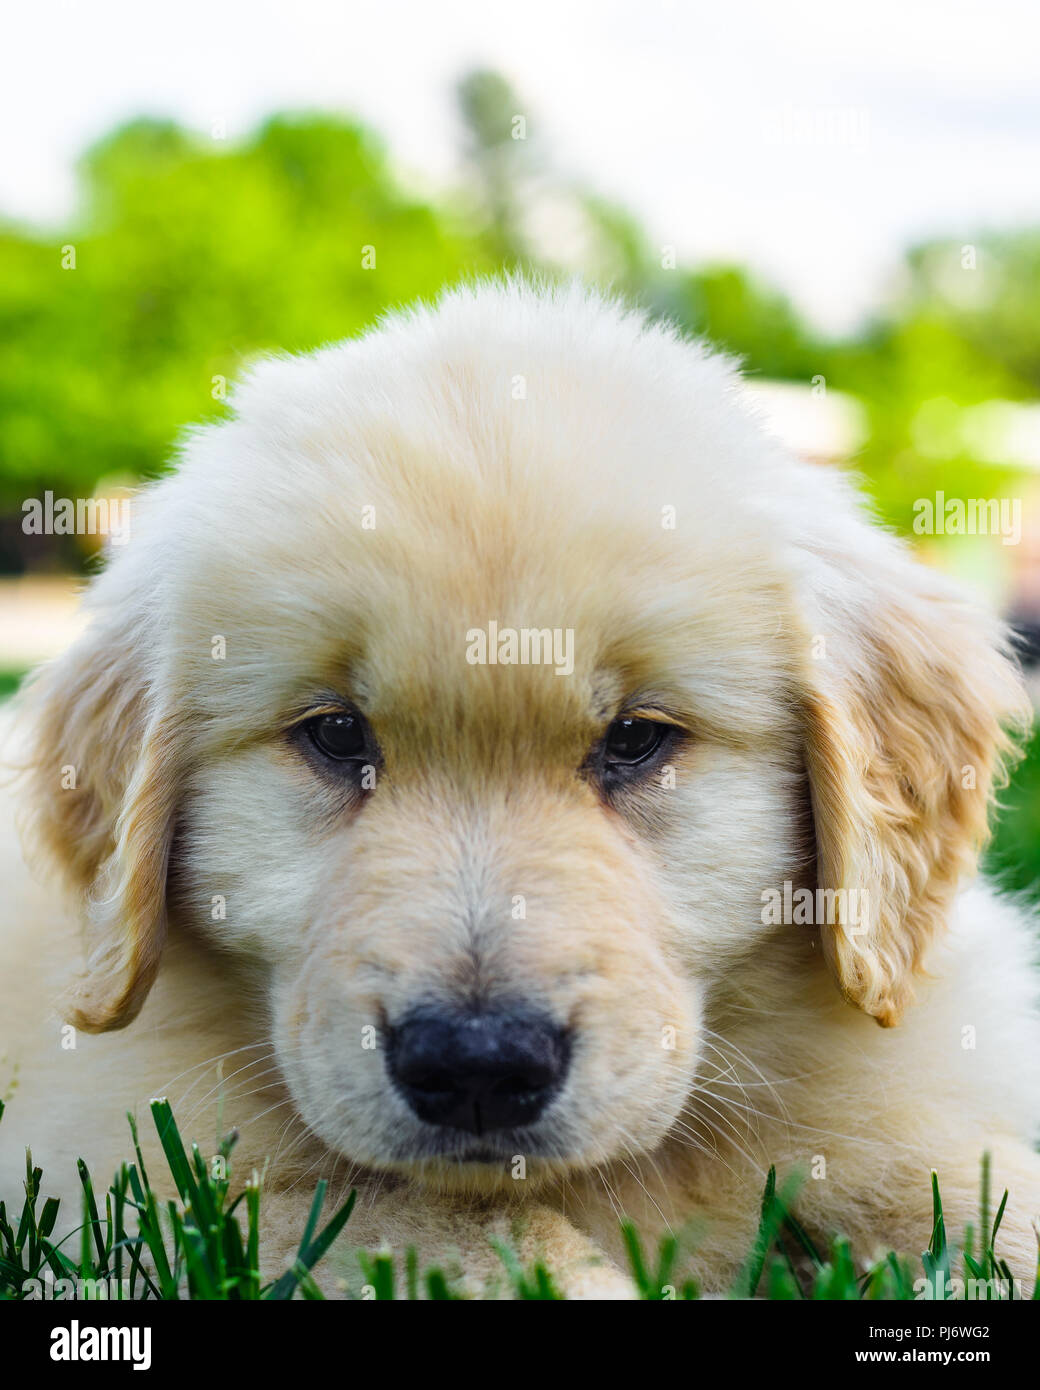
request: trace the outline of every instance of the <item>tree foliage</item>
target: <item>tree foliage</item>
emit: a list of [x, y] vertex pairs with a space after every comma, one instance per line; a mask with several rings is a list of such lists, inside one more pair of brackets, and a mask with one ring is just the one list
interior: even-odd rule
[[[545, 134], [500, 75], [477, 71], [456, 92], [464, 130], [460, 186], [435, 196], [405, 188], [376, 134], [358, 123], [323, 115], [277, 116], [237, 145], [192, 134], [169, 122], [139, 119], [112, 132], [82, 157], [80, 207], [68, 226], [50, 234], [10, 225], [0, 229], [0, 569], [80, 560], [79, 551], [27, 547], [18, 521], [26, 497], [90, 495], [99, 482], [144, 479], [166, 467], [180, 429], [223, 412], [223, 389], [255, 354], [268, 350], [303, 350], [357, 333], [387, 308], [434, 295], [448, 283], [506, 268], [531, 267], [551, 276], [576, 271], [611, 285], [739, 356], [751, 373], [851, 392], [866, 406], [871, 436], [856, 460], [886, 520], [906, 530], [914, 498], [940, 487], [972, 496], [986, 460], [957, 438], [946, 449], [921, 448], [921, 421], [942, 423], [942, 409], [998, 398], [1029, 399], [1040, 389], [1040, 231], [980, 237], [969, 258], [961, 244], [937, 240], [909, 251], [897, 290], [872, 322], [844, 340], [829, 339], [805, 323], [791, 302], [745, 267], [671, 265], [630, 212], [554, 171]], [[571, 230], [568, 255], [552, 232], [563, 220]], [[1007, 477], [988, 468], [982, 480], [991, 494]]]

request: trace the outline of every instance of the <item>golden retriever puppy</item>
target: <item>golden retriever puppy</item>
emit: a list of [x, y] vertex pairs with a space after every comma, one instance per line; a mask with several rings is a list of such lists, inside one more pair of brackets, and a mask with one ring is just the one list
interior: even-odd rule
[[[451, 293], [434, 309], [398, 314], [357, 342], [260, 364], [236, 392], [229, 420], [191, 435], [176, 470], [138, 502], [130, 539], [91, 587], [86, 635], [28, 686], [29, 841], [47, 851], [82, 904], [87, 968], [63, 1013], [50, 1012], [54, 980], [76, 957], [68, 924], [11, 859], [0, 958], [4, 1068], [16, 1082], [1, 1130], [4, 1188], [15, 1185], [27, 1141], [50, 1182], [74, 1193], [77, 1153], [102, 1177], [128, 1147], [123, 1112], [162, 1092], [203, 1147], [233, 1124], [241, 1131], [240, 1178], [267, 1159], [268, 1272], [293, 1254], [318, 1175], [361, 1193], [343, 1245], [417, 1244], [422, 1260], [448, 1260], [475, 1292], [495, 1292], [494, 1234], [545, 1258], [571, 1295], [625, 1295], [617, 1218], [627, 1213], [651, 1242], [666, 1226], [690, 1231], [690, 1268], [706, 1289], [728, 1289], [750, 1248], [767, 1167], [806, 1174], [799, 1213], [814, 1233], [844, 1232], [864, 1259], [883, 1246], [917, 1253], [931, 1236], [930, 1168], [939, 1170], [951, 1234], [976, 1214], [981, 1153], [992, 1151], [994, 1187], [1011, 1189], [1000, 1249], [1023, 1281], [1036, 1267], [1031, 1218], [1040, 1206], [1040, 1042], [1032, 924], [970, 879], [1011, 726], [1027, 716], [1002, 629], [871, 523], [840, 476], [792, 460], [761, 431], [729, 362], [578, 287], [544, 292], [515, 284]], [[360, 1282], [344, 1248], [324, 1266], [328, 1287]]]

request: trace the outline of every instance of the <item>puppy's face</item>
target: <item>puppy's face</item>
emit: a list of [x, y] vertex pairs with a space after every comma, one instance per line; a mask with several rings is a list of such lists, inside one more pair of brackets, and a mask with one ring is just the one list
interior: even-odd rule
[[[81, 846], [73, 875], [106, 885], [95, 978], [81, 1021], [113, 1027], [135, 1011], [158, 964], [165, 898], [177, 923], [254, 965], [265, 981], [278, 1059], [303, 1119], [330, 1147], [356, 1161], [445, 1181], [510, 1183], [522, 1158], [531, 1177], [653, 1148], [679, 1121], [708, 1050], [704, 1013], [721, 984], [806, 957], [785, 926], [763, 926], [763, 893], [819, 871], [847, 889], [885, 881], [871, 920], [825, 931], [822, 945], [848, 998], [891, 1023], [967, 840], [984, 815], [988, 773], [967, 800], [945, 784], [944, 759], [993, 763], [1003, 669], [987, 647], [971, 686], [929, 648], [936, 699], [917, 733], [906, 702], [919, 706], [923, 679], [872, 618], [882, 589], [893, 630], [930, 624], [907, 598], [908, 564], [872, 538], [828, 480], [820, 493], [829, 533], [816, 551], [804, 528], [817, 481], [773, 453], [726, 399], [728, 370], [662, 335], [638, 335], [610, 309], [485, 295], [357, 346], [262, 369], [241, 398], [237, 420], [194, 441], [179, 475], [158, 490], [126, 560], [113, 567], [100, 597], [137, 665], [128, 696], [71, 661], [49, 694], [61, 762], [111, 763], [43, 833]], [[880, 577], [871, 589], [841, 566], [867, 536]], [[877, 719], [901, 681], [900, 750]], [[929, 823], [936, 864], [901, 838]], [[141, 732], [131, 735], [111, 715], [115, 689]], [[979, 696], [978, 671], [990, 662], [994, 689]], [[84, 707], [84, 687], [108, 702]]]
[[[590, 523], [585, 498], [559, 481], [518, 502], [448, 459], [416, 455], [356, 492], [346, 487], [286, 527], [277, 552], [242, 584], [238, 557], [249, 552], [251, 529], [225, 535], [179, 599], [178, 649], [199, 651], [185, 685], [195, 695], [199, 733], [173, 851], [180, 916], [269, 967], [276, 1048], [304, 1119], [334, 1148], [364, 1163], [417, 1167], [429, 1175], [510, 1179], [516, 1156], [532, 1168], [591, 1163], [659, 1141], [680, 1115], [698, 1066], [705, 991], [763, 936], [760, 891], [792, 868], [799, 826], [796, 732], [782, 695], [792, 683], [779, 622], [784, 596], [745, 554], [736, 565], [709, 534], [679, 548], [651, 504]], [[227, 636], [226, 656], [212, 663], [210, 633]], [[365, 497], [375, 507], [375, 530], [360, 528]], [[227, 904], [224, 921], [210, 923], [214, 894]], [[524, 629], [558, 634], [532, 648]]]

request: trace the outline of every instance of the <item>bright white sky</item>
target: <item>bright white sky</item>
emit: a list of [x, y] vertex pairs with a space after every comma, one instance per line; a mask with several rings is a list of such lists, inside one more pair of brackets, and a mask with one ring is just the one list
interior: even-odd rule
[[[0, 62], [0, 214], [51, 223], [75, 205], [73, 162], [82, 147], [119, 120], [143, 112], [172, 116], [205, 130], [222, 118], [232, 139], [273, 109], [316, 107], [357, 113], [383, 131], [406, 174], [427, 184], [450, 180], [457, 168], [458, 132], [451, 89], [456, 77], [474, 65], [496, 66], [512, 80], [560, 168], [637, 211], [657, 244], [674, 244], [683, 258], [745, 259], [785, 287], [820, 322], [836, 329], [850, 324], [883, 293], [904, 245], [936, 232], [970, 242], [980, 229], [1040, 220], [1040, 7], [1035, 0], [645, 0], [376, 0], [363, 4], [316, 0], [4, 0]], [[816, 137], [798, 130], [815, 121]]]

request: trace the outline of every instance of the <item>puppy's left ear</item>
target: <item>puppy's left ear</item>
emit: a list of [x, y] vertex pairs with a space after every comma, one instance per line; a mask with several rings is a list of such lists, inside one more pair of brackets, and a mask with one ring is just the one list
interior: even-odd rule
[[896, 1023], [913, 996], [913, 977], [929, 944], [943, 926], [961, 876], [971, 871], [987, 833], [988, 810], [1005, 759], [1015, 747], [1007, 729], [1027, 727], [1032, 714], [1001, 624], [965, 600], [945, 579], [914, 561], [889, 537], [860, 522], [847, 536], [816, 545], [809, 569], [812, 615], [804, 677], [805, 754], [815, 822], [818, 887], [836, 891], [837, 923], [820, 927], [825, 956], [845, 998], [888, 1027]]

